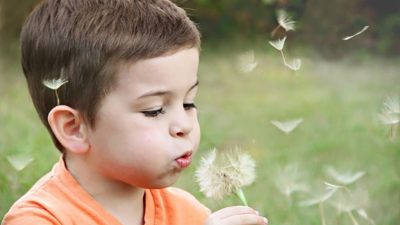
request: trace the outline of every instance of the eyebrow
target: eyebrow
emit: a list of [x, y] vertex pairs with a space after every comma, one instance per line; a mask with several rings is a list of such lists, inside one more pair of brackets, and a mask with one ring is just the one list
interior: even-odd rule
[[[160, 96], [165, 95], [171, 92], [169, 91], [151, 91], [149, 92], [148, 92], [138, 97], [138, 99], [140, 99], [153, 96]], [[189, 92], [199, 85], [199, 81], [196, 81], [196, 83], [190, 87], [188, 91], [187, 90], [187, 94]]]

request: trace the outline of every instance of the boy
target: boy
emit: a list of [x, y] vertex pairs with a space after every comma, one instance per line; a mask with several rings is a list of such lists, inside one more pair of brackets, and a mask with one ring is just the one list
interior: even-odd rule
[[[166, 188], [175, 182], [181, 171], [190, 165], [192, 157], [198, 148], [200, 133], [194, 101], [198, 85], [197, 76], [200, 42], [199, 32], [183, 10], [167, 0], [48, 0], [42, 2], [27, 19], [21, 34], [22, 64], [34, 105], [41, 119], [51, 134], [55, 144], [62, 154], [59, 161], [50, 172], [38, 181], [31, 190], [15, 203], [3, 220], [3, 225], [36, 224], [105, 224], [110, 225], [169, 224], [174, 225], [203, 224], [266, 224], [266, 220], [251, 208], [239, 206], [225, 208], [212, 214], [190, 194], [177, 188]], [[48, 80], [65, 80], [56, 93], [42, 83]]]

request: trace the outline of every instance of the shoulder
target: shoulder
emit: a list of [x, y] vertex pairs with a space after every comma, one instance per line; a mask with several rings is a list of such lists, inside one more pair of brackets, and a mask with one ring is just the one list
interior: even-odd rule
[[32, 224], [41, 224], [45, 225], [50, 224], [60, 224], [60, 218], [59, 214], [65, 210], [65, 206], [66, 204], [65, 199], [61, 193], [60, 182], [58, 179], [58, 175], [55, 170], [57, 165], [57, 162], [52, 170], [39, 179], [28, 191], [13, 204], [3, 219], [2, 225]]
[[2, 225], [36, 224], [47, 225], [51, 224], [53, 225], [60, 224], [60, 216], [61, 212], [65, 211], [65, 206], [66, 204], [63, 198], [62, 198], [53, 191], [56, 187], [53, 187], [51, 178], [47, 175], [41, 179], [24, 195], [13, 204], [5, 216]]
[[61, 224], [53, 215], [43, 208], [37, 205], [31, 204], [28, 202], [23, 201], [13, 205], [9, 212], [5, 216], [2, 221], [2, 225], [21, 225], [30, 224], [51, 225], [59, 225]]

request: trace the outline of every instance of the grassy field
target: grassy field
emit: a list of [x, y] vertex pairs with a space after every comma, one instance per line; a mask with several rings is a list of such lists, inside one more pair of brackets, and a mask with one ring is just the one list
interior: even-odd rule
[[[250, 205], [268, 217], [271, 224], [289, 225], [321, 224], [321, 207], [327, 224], [337, 225], [356, 224], [352, 217], [360, 224], [375, 224], [396, 225], [400, 223], [400, 135], [389, 140], [389, 128], [380, 122], [377, 115], [386, 96], [400, 96], [400, 59], [385, 59], [367, 55], [347, 57], [337, 60], [324, 60], [313, 54], [304, 54], [300, 51], [290, 53], [302, 57], [303, 67], [296, 73], [284, 67], [279, 55], [265, 45], [260, 50], [255, 52], [258, 65], [251, 73], [239, 73], [237, 56], [241, 52], [230, 48], [216, 50], [204, 49], [200, 69], [200, 92], [197, 102], [202, 130], [202, 142], [199, 153], [192, 167], [186, 171], [176, 185], [187, 189], [213, 210], [240, 202], [233, 196], [220, 201], [204, 198], [193, 178], [193, 174], [201, 156], [214, 147], [222, 151], [237, 146], [251, 154], [257, 162], [257, 177], [254, 184], [244, 189]], [[45, 129], [40, 123], [31, 104], [23, 77], [18, 64], [2, 60], [0, 71], [0, 219], [15, 200], [25, 192], [37, 178], [46, 172], [59, 157]], [[327, 172], [332, 167], [343, 173], [365, 172], [364, 176], [343, 190], [339, 190], [333, 197], [316, 206], [303, 207], [298, 204], [313, 197], [324, 190], [324, 181], [337, 184]], [[285, 134], [271, 124], [271, 120], [286, 121], [303, 117], [303, 121], [291, 134]], [[35, 159], [18, 172], [9, 162], [10, 156], [16, 155], [25, 160], [29, 157]], [[303, 190], [287, 195], [282, 194], [295, 185], [301, 186]], [[356, 212], [360, 209], [364, 209], [371, 221]], [[344, 200], [339, 197], [349, 194]]]

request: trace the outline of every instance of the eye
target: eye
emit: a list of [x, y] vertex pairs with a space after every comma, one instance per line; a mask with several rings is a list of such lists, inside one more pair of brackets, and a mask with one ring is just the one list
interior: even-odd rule
[[140, 113], [142, 113], [147, 117], [156, 117], [160, 115], [161, 114], [162, 114], [166, 112], [162, 109], [164, 108], [159, 108], [161, 109], [147, 111], [143, 111]]
[[184, 103], [183, 106], [185, 110], [189, 110], [197, 107], [196, 106], [194, 103]]

